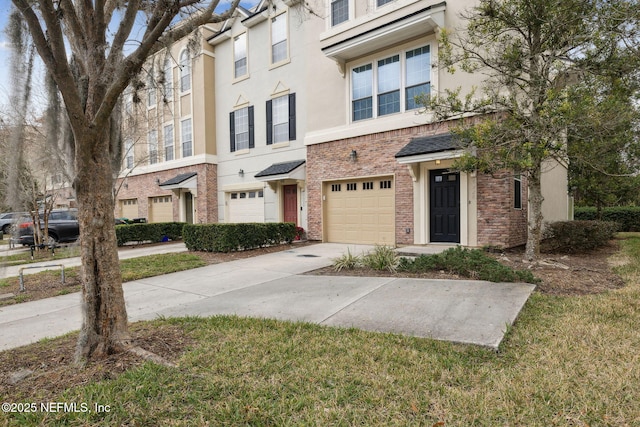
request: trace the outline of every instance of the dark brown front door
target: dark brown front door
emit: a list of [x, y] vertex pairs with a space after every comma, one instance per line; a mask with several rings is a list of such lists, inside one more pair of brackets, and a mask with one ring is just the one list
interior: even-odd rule
[[283, 186], [284, 196], [284, 222], [294, 222], [297, 226], [297, 185], [287, 185]]

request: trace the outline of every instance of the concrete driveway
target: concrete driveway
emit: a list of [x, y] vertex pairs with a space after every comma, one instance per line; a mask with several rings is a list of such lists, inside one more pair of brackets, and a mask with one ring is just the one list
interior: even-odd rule
[[[303, 273], [330, 265], [332, 259], [346, 252], [359, 253], [372, 248], [364, 246], [337, 244], [317, 244], [284, 251], [126, 283], [123, 287], [130, 321], [147, 320], [162, 316], [207, 316], [223, 314], [311, 322], [327, 326], [354, 327], [372, 331], [389, 332], [485, 346], [496, 349], [500, 343], [508, 326], [512, 324], [534, 288], [531, 284], [497, 283], [466, 280], [436, 280], [304, 275]], [[81, 325], [80, 297], [78, 293], [0, 308], [0, 350], [19, 346], [79, 329]]]

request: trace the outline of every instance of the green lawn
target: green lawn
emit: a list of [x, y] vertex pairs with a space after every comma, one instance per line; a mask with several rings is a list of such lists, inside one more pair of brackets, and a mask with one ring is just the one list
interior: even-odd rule
[[12, 414], [12, 425], [177, 425], [326, 426], [330, 425], [435, 426], [640, 426], [640, 234], [626, 234], [620, 259], [628, 263], [619, 269], [629, 286], [600, 295], [561, 297], [533, 294], [497, 353], [486, 349], [408, 337], [269, 320], [255, 320], [230, 317], [166, 319], [155, 322], [177, 324], [197, 342], [186, 352], [175, 369], [148, 363], [119, 377], [69, 390], [55, 401], [109, 405], [110, 412], [30, 414]]

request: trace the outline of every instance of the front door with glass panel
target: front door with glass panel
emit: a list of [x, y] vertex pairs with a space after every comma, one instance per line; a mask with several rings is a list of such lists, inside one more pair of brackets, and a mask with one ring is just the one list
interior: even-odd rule
[[430, 173], [430, 204], [429, 208], [430, 216], [430, 242], [437, 242], [460, 243], [460, 173], [451, 173], [446, 170], [432, 170]]

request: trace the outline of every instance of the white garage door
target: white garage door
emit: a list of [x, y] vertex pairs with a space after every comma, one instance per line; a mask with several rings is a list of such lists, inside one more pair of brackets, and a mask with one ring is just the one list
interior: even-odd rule
[[173, 215], [172, 196], [162, 196], [158, 197], [149, 198], [149, 222], [173, 222]]
[[229, 193], [228, 204], [229, 220], [226, 222], [233, 223], [241, 223], [256, 222], [260, 223], [264, 222], [264, 195], [263, 190], [253, 190], [247, 191], [233, 192]]
[[325, 184], [324, 189], [325, 200], [324, 205], [324, 221], [325, 237], [328, 242], [395, 245], [395, 194], [392, 177], [378, 177], [366, 179], [329, 182]]

